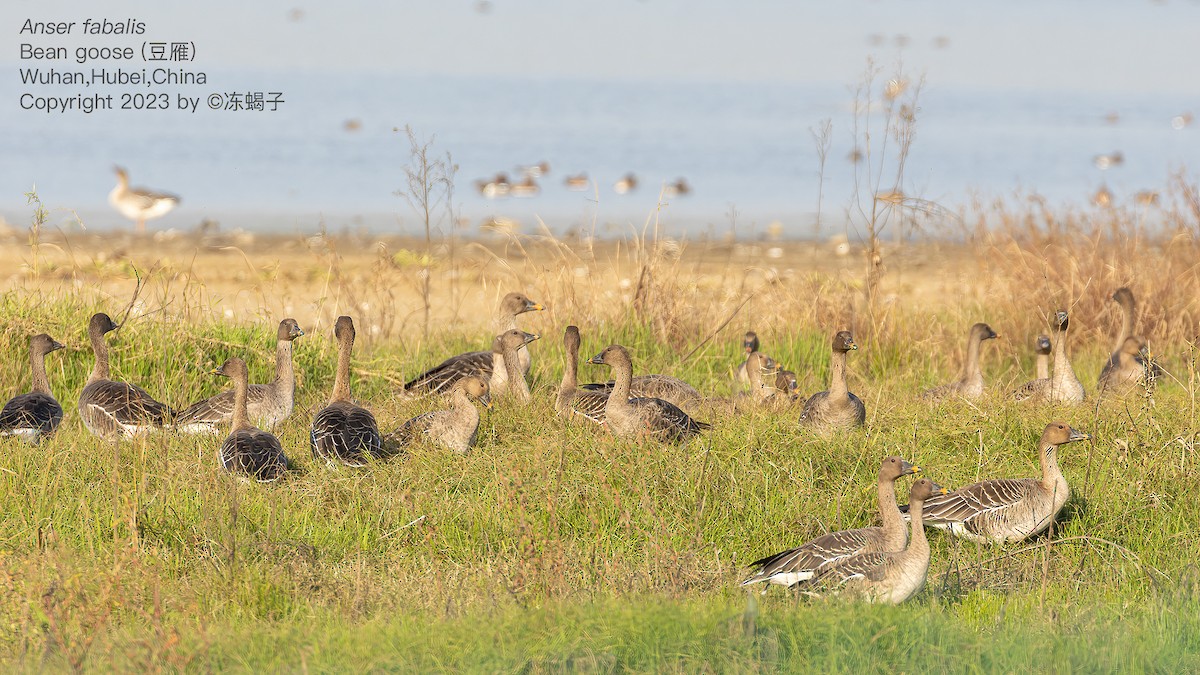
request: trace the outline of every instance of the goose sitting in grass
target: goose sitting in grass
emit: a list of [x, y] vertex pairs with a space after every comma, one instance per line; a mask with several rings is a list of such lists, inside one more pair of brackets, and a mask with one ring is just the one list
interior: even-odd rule
[[912, 533], [907, 547], [899, 551], [863, 553], [841, 560], [838, 564], [825, 567], [810, 583], [815, 590], [842, 594], [849, 594], [870, 602], [894, 604], [902, 603], [920, 591], [926, 580], [930, 559], [930, 548], [922, 525], [923, 505], [929, 500], [945, 494], [946, 490], [926, 477], [913, 482], [909, 495], [909, 504], [911, 509]]
[[1136, 321], [1137, 307], [1132, 291], [1126, 287], [1117, 289], [1112, 298], [1122, 310], [1122, 322], [1116, 336], [1116, 342], [1113, 352], [1103, 367], [1098, 383], [1098, 389], [1103, 393], [1123, 396], [1139, 388], [1146, 389], [1152, 388], [1157, 379], [1162, 373], [1161, 368], [1151, 360], [1146, 350], [1146, 344], [1144, 339], [1133, 334], [1133, 329]]
[[794, 401], [800, 397], [798, 379], [796, 373], [790, 370], [783, 369], [779, 371], [776, 377], [775, 387], [777, 391]]
[[461, 454], [466, 454], [476, 444], [480, 415], [473, 402], [477, 401], [490, 409], [489, 385], [482, 379], [473, 376], [458, 380], [453, 386], [450, 393], [452, 405], [451, 409], [426, 412], [407, 421], [399, 428], [386, 436], [383, 442], [389, 452], [397, 452], [423, 439]]
[[1074, 372], [1067, 350], [1067, 335], [1069, 327], [1069, 317], [1066, 311], [1060, 310], [1055, 313], [1054, 324], [1054, 361], [1050, 378], [1034, 380], [1023, 385], [1014, 392], [1013, 397], [1020, 401], [1027, 400], [1038, 403], [1051, 403], [1077, 404], [1085, 401], [1085, 390]]
[[536, 340], [540, 339], [540, 335], [527, 333], [518, 329], [513, 329], [496, 336], [493, 342], [493, 354], [497, 363], [503, 367], [505, 373], [503, 377], [497, 369], [492, 372], [489, 384], [492, 394], [498, 397], [506, 395], [510, 395], [522, 404], [527, 404], [532, 398], [525, 377], [525, 373], [521, 371], [517, 358], [518, 350], [527, 352], [526, 346]]
[[[650, 374], [634, 377], [630, 381], [629, 394], [634, 397], [655, 398], [669, 402], [680, 408], [692, 406], [700, 402], [703, 398], [699, 391], [683, 380], [670, 376], [659, 374]], [[615, 389], [615, 381], [611, 380], [604, 383], [590, 383], [581, 385], [582, 390], [610, 395]]]
[[329, 466], [345, 465], [353, 467], [363, 467], [373, 458], [383, 457], [382, 439], [375, 419], [371, 412], [351, 402], [350, 381], [350, 364], [355, 335], [355, 330], [351, 316], [340, 316], [335, 323], [335, 334], [338, 344], [338, 359], [334, 385], [328, 405], [320, 410], [314, 418], [310, 435], [311, 448], [315, 459], [323, 460]]
[[604, 411], [608, 396], [604, 393], [579, 389], [577, 378], [578, 355], [581, 339], [578, 327], [571, 325], [564, 330], [564, 371], [555, 402], [556, 412], [561, 416], [569, 417], [579, 415], [591, 421], [601, 424], [605, 421]]
[[[293, 340], [305, 334], [295, 320], [288, 317], [278, 325], [275, 358], [275, 377], [269, 384], [249, 384], [248, 389], [248, 417], [265, 429], [270, 430], [291, 414], [294, 404], [295, 377], [293, 363]], [[174, 428], [185, 433], [217, 433], [219, 425], [230, 423], [233, 414], [235, 390], [226, 390], [210, 398], [197, 402], [177, 415], [174, 421]]]
[[231, 378], [234, 383], [234, 401], [231, 414], [231, 431], [221, 446], [220, 459], [222, 466], [230, 472], [244, 474], [259, 482], [271, 482], [279, 479], [287, 470], [288, 460], [277, 437], [270, 433], [257, 428], [250, 422], [248, 410], [248, 367], [242, 359], [234, 357], [229, 359], [212, 374]]
[[1043, 335], [1039, 335], [1035, 341], [1035, 350], [1036, 358], [1035, 363], [1036, 379], [1049, 379], [1049, 373], [1050, 355], [1052, 351], [1052, 344], [1049, 336]]
[[747, 369], [747, 362], [750, 354], [758, 351], [760, 346], [760, 342], [756, 333], [752, 331], [747, 331], [742, 339], [741, 345], [747, 359], [738, 365], [735, 371], [734, 379], [740, 383], [749, 384], [750, 381]]
[[605, 409], [606, 424], [618, 438], [633, 440], [648, 438], [665, 442], [677, 442], [687, 440], [701, 431], [710, 428], [709, 424], [694, 420], [671, 402], [653, 397], [630, 397], [630, 388], [632, 380], [632, 361], [625, 347], [618, 345], [612, 345], [590, 359], [589, 363], [610, 366], [615, 374], [614, 386], [608, 396]]
[[735, 401], [739, 406], [748, 402], [750, 406], [755, 408], [776, 409], [789, 405], [793, 402], [791, 397], [777, 388], [777, 377], [780, 370], [778, 365], [773, 359], [757, 351], [749, 355], [746, 363], [750, 386], [749, 391], [740, 393], [735, 396]]
[[812, 427], [822, 432], [859, 427], [864, 425], [866, 415], [865, 406], [860, 398], [848, 390], [846, 375], [847, 352], [858, 349], [850, 332], [841, 330], [833, 338], [831, 347], [832, 353], [832, 364], [829, 390], [815, 394], [806, 401], [800, 419], [800, 424]]
[[986, 323], [976, 323], [971, 328], [968, 336], [966, 358], [961, 377], [955, 382], [927, 390], [922, 394], [922, 398], [930, 400], [939, 400], [955, 394], [969, 400], [977, 400], [983, 396], [985, 390], [982, 372], [980, 364], [980, 354], [983, 341], [999, 337]]
[[895, 498], [895, 483], [900, 477], [920, 472], [919, 468], [896, 456], [884, 458], [879, 471], [877, 484], [878, 505], [883, 527], [868, 527], [827, 533], [798, 547], [754, 561], [751, 565], [755, 572], [742, 586], [761, 582], [790, 586], [812, 579], [825, 568], [855, 555], [903, 550], [907, 539], [907, 531]]
[[107, 440], [128, 439], [154, 429], [158, 429], [169, 423], [174, 413], [170, 408], [156, 400], [143, 389], [135, 385], [110, 379], [109, 356], [105, 335], [119, 327], [106, 313], [96, 313], [89, 322], [89, 335], [96, 360], [94, 367], [78, 400], [78, 411], [85, 426], [91, 433]]
[[1053, 422], [1046, 427], [1038, 443], [1038, 448], [1042, 474], [1041, 478], [983, 480], [925, 502], [924, 523], [973, 541], [994, 543], [1017, 542], [1030, 538], [1048, 528], [1070, 496], [1068, 484], [1058, 465], [1057, 450], [1062, 445], [1090, 438], [1087, 434], [1077, 431], [1064, 422]]
[[[508, 378], [507, 370], [502, 363], [497, 361], [492, 351], [476, 351], [453, 356], [409, 381], [404, 386], [404, 391], [412, 393], [434, 393], [447, 390], [460, 378], [474, 376], [490, 382], [494, 388], [498, 380]], [[518, 329], [515, 317], [527, 312], [544, 310], [543, 306], [530, 300], [523, 294], [514, 292], [506, 295], [501, 301], [496, 320], [497, 333]], [[532, 356], [523, 350], [518, 353], [522, 375], [529, 373]]]
[[51, 392], [45, 368], [45, 355], [65, 347], [45, 333], [33, 336], [30, 340], [29, 356], [32, 379], [30, 392], [18, 395], [9, 400], [0, 411], [0, 436], [15, 436], [31, 443], [37, 443], [43, 436], [53, 433], [63, 419], [63, 409]]

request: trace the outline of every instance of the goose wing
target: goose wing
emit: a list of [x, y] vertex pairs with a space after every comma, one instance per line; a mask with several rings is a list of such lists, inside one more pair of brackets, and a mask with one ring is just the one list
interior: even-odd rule
[[0, 412], [0, 432], [8, 432], [21, 429], [35, 430], [47, 434], [57, 428], [63, 417], [63, 409], [53, 396], [38, 391], [19, 395], [8, 401]]
[[754, 561], [751, 566], [756, 572], [741, 585], [767, 581], [790, 586], [813, 578], [825, 567], [853, 556], [868, 552], [871, 545], [882, 537], [882, 529], [874, 527], [827, 533], [796, 548], [788, 550]]
[[665, 437], [673, 441], [685, 440], [703, 430], [711, 428], [710, 424], [694, 420], [677, 406], [665, 400], [654, 398], [634, 398], [629, 400], [629, 404], [642, 410], [642, 416], [648, 431], [653, 435]]
[[1045, 389], [1049, 386], [1050, 379], [1037, 379], [1025, 383], [1012, 392], [1012, 397], [1019, 402], [1040, 396]]
[[374, 417], [368, 410], [343, 401], [339, 401], [330, 404], [316, 414], [310, 434], [311, 446], [314, 458], [321, 459], [330, 464], [339, 463], [356, 467], [365, 466], [371, 457], [379, 458], [383, 455], [382, 440]]
[[815, 579], [816, 583], [824, 585], [840, 585], [858, 578], [864, 578], [871, 581], [880, 581], [885, 577], [888, 565], [897, 553], [893, 552], [870, 552], [847, 557], [835, 564], [826, 566]]
[[168, 406], [156, 400], [145, 390], [135, 385], [111, 380], [99, 380], [85, 387], [80, 399], [81, 406], [86, 405], [94, 411], [99, 411], [121, 425], [145, 425], [162, 426], [169, 423], [175, 413]]
[[[209, 398], [196, 402], [178, 414], [174, 418], [174, 426], [181, 427], [192, 424], [218, 424], [231, 422], [234, 404], [234, 390], [223, 391]], [[247, 390], [247, 399], [248, 407], [259, 404], [267, 398], [269, 386], [261, 384], [250, 384]]]
[[479, 351], [460, 354], [449, 358], [438, 365], [426, 371], [404, 385], [404, 390], [436, 393], [447, 389], [460, 379], [470, 376], [477, 376], [486, 381], [490, 379], [493, 368], [491, 352]]
[[230, 471], [248, 474], [259, 482], [270, 482], [279, 479], [286, 471], [288, 462], [278, 438], [272, 434], [256, 429], [238, 429], [229, 435], [222, 445], [220, 458], [223, 466]]
[[431, 411], [416, 416], [408, 420], [398, 428], [383, 437], [383, 446], [390, 453], [396, 452], [414, 443], [419, 436], [427, 432], [439, 418], [447, 414], [447, 411]]
[[[670, 376], [655, 374], [637, 376], [633, 378], [630, 387], [630, 396], [634, 398], [655, 398], [667, 401], [677, 406], [692, 403], [703, 398], [697, 389], [682, 380]], [[615, 386], [615, 380], [610, 380], [604, 383], [591, 383], [580, 385], [580, 390], [609, 394]]]
[[576, 391], [571, 401], [571, 407], [574, 413], [578, 414], [596, 423], [602, 424], [606, 421], [605, 409], [608, 398], [608, 394], [592, 391]]
[[[1036, 479], [990, 479], [969, 485], [944, 495], [934, 495], [924, 502], [923, 519], [929, 524], [964, 522], [989, 512], [1009, 507], [1027, 498], [1035, 488], [1037, 483]], [[903, 505], [901, 509], [903, 514], [908, 514], [908, 505]]]
[[814, 394], [806, 400], [799, 419], [801, 423], [812, 421], [816, 421], [820, 416], [821, 406], [828, 396], [827, 390]]

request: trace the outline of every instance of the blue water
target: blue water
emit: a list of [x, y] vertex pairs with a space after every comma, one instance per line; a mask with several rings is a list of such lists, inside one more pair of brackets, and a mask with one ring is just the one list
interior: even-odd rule
[[[532, 232], [539, 217], [555, 232], [595, 222], [600, 233], [640, 226], [655, 209], [662, 184], [685, 176], [694, 192], [671, 200], [661, 214], [668, 226], [693, 232], [729, 230], [733, 210], [741, 232], [759, 231], [776, 219], [794, 236], [810, 235], [818, 195], [818, 161], [812, 132], [826, 118], [834, 124], [824, 181], [823, 219], [839, 232], [854, 190], [852, 88], [845, 84], [788, 85], [693, 82], [613, 82], [466, 77], [392, 77], [210, 71], [208, 86], [170, 88], [194, 96], [229, 90], [282, 91], [284, 102], [278, 112], [120, 111], [57, 115], [21, 110], [15, 102], [26, 88], [14, 74], [0, 79], [0, 124], [11, 132], [0, 137], [0, 215], [16, 226], [29, 222], [23, 194], [34, 185], [60, 225], [79, 213], [89, 230], [127, 225], [104, 201], [113, 184], [110, 168], [116, 162], [130, 169], [134, 184], [180, 194], [182, 205], [152, 226], [189, 228], [208, 218], [228, 228], [287, 231], [359, 227], [388, 232], [417, 232], [420, 226], [405, 201], [395, 195], [410, 157], [403, 127], [407, 124], [458, 165], [455, 202], [470, 230], [490, 217], [510, 217]], [[1058, 204], [1082, 204], [1103, 183], [1123, 200], [1140, 190], [1164, 188], [1170, 172], [1200, 155], [1200, 129], [1173, 129], [1171, 117], [1200, 108], [1197, 97], [1140, 95], [1123, 98], [1076, 93], [946, 89], [929, 82], [920, 95], [916, 137], [908, 163], [903, 191], [956, 209], [977, 194], [989, 198], [1033, 191]], [[537, 198], [489, 201], [476, 192], [473, 181], [543, 161], [552, 167]], [[567, 192], [562, 177], [583, 171], [598, 182], [599, 194]], [[628, 171], [638, 175], [641, 188], [628, 195], [615, 195], [611, 185]], [[1124, 154], [1125, 164], [1101, 172], [1092, 157], [1114, 151]], [[75, 87], [38, 87], [40, 93], [74, 93]], [[357, 132], [344, 128], [351, 119], [362, 122]]]

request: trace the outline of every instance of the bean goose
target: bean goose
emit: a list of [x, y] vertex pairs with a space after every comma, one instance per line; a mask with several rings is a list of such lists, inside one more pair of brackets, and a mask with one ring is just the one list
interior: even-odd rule
[[800, 424], [810, 426], [824, 432], [861, 426], [865, 423], [865, 406], [859, 397], [849, 391], [846, 382], [846, 370], [847, 352], [858, 349], [849, 331], [840, 331], [834, 336], [831, 347], [832, 351], [832, 364], [829, 390], [815, 394], [806, 401], [800, 419]]
[[161, 217], [174, 208], [179, 203], [179, 198], [171, 194], [155, 192], [144, 188], [130, 188], [127, 170], [119, 167], [114, 167], [118, 182], [109, 195], [109, 203], [123, 215], [135, 221], [138, 233], [145, 232], [145, 220]]
[[984, 480], [931, 499], [925, 503], [924, 519], [926, 524], [974, 541], [999, 543], [1022, 541], [1047, 529], [1070, 496], [1067, 482], [1058, 465], [1057, 448], [1062, 445], [1090, 437], [1061, 422], [1054, 422], [1046, 427], [1038, 443], [1039, 456], [1042, 474], [1041, 478]]
[[465, 455], [476, 443], [480, 414], [472, 401], [479, 401], [490, 409], [489, 385], [477, 377], [467, 377], [459, 380], [452, 386], [450, 394], [452, 405], [451, 409], [426, 412], [411, 419], [384, 438], [384, 445], [391, 452], [397, 452], [424, 438], [435, 444]]
[[[248, 390], [248, 417], [265, 429], [269, 430], [292, 413], [294, 402], [295, 378], [292, 354], [294, 340], [304, 334], [294, 319], [288, 318], [280, 322], [277, 332], [274, 379], [269, 384], [250, 384]], [[195, 403], [177, 415], [173, 425], [177, 430], [187, 433], [217, 433], [219, 426], [232, 421], [235, 399], [235, 390], [226, 390], [212, 397]]]
[[[759, 339], [756, 333], [752, 331], [748, 331], [743, 337], [742, 342], [742, 347], [748, 359], [750, 354], [759, 350], [760, 344]], [[737, 382], [749, 384], [750, 382], [747, 370], [747, 362], [743, 361], [737, 368], [735, 372], [735, 379]]]
[[314, 418], [310, 436], [311, 446], [314, 457], [325, 461], [330, 467], [339, 464], [355, 467], [365, 466], [370, 459], [383, 457], [382, 441], [375, 419], [371, 412], [351, 402], [350, 383], [350, 361], [355, 335], [353, 320], [348, 316], [340, 316], [335, 323], [335, 334], [338, 344], [338, 360], [333, 389], [328, 405], [319, 411]]
[[607, 394], [579, 389], [577, 379], [578, 353], [581, 341], [579, 328], [573, 325], [567, 327], [564, 333], [564, 371], [555, 402], [556, 412], [561, 416], [580, 415], [594, 422], [603, 424], [605, 420], [604, 409], [607, 402]]
[[775, 385], [776, 389], [794, 401], [800, 397], [798, 379], [795, 372], [788, 370], [780, 370], [777, 375]]
[[1098, 382], [1098, 388], [1101, 393], [1111, 393], [1121, 396], [1141, 387], [1149, 387], [1154, 380], [1150, 375], [1150, 365], [1145, 343], [1140, 337], [1132, 336], [1125, 339], [1120, 350], [1110, 356], [1101, 372]]
[[971, 328], [968, 335], [966, 359], [961, 377], [955, 382], [927, 390], [922, 394], [922, 398], [936, 400], [953, 395], [957, 395], [970, 400], [976, 400], [982, 397], [985, 391], [982, 372], [980, 364], [980, 354], [983, 341], [997, 338], [998, 336], [987, 323], [976, 323]]
[[833, 588], [836, 592], [852, 594], [870, 602], [898, 604], [912, 597], [924, 587], [930, 561], [930, 550], [922, 522], [923, 506], [929, 499], [945, 494], [946, 490], [926, 477], [912, 483], [908, 500], [911, 507], [912, 533], [907, 547], [901, 551], [866, 553], [853, 556], [823, 569], [812, 583], [817, 588]]
[[[501, 379], [507, 378], [507, 372], [502, 363], [496, 362], [492, 351], [476, 351], [453, 356], [404, 384], [405, 392], [426, 393], [448, 391], [455, 381], [467, 376], [475, 376], [495, 384], [494, 374], [498, 374]], [[542, 311], [545, 307], [530, 300], [522, 294], [513, 292], [506, 295], [501, 302], [496, 321], [497, 333], [517, 329], [516, 316], [531, 311]], [[530, 368], [531, 358], [528, 351], [520, 351], [518, 355], [522, 374], [527, 374]]]
[[1050, 356], [1052, 349], [1052, 344], [1050, 338], [1045, 335], [1039, 335], [1035, 342], [1036, 363], [1035, 363], [1037, 379], [1049, 379], [1049, 370]]
[[[678, 407], [688, 407], [701, 401], [702, 397], [699, 391], [683, 380], [670, 376], [658, 374], [649, 374], [635, 377], [631, 380], [629, 394], [634, 397], [656, 398], [667, 401]], [[610, 380], [604, 383], [589, 383], [580, 386], [585, 390], [610, 395], [615, 389], [615, 380]]]
[[811, 579], [828, 566], [835, 565], [849, 557], [861, 554], [904, 550], [907, 532], [895, 498], [895, 483], [900, 477], [920, 472], [919, 468], [895, 455], [883, 459], [878, 475], [878, 505], [883, 527], [868, 527], [827, 533], [798, 547], [754, 561], [750, 566], [757, 569], [750, 578], [743, 582], [742, 586], [765, 581], [774, 584], [791, 586]]
[[160, 428], [170, 422], [174, 412], [138, 386], [110, 379], [108, 347], [105, 340], [105, 334], [119, 327], [107, 314], [97, 313], [89, 321], [89, 335], [96, 360], [94, 367], [78, 400], [78, 412], [87, 429], [96, 436], [110, 440], [133, 437], [152, 429]]
[[671, 402], [653, 397], [640, 397], [630, 398], [630, 386], [633, 379], [631, 359], [626, 349], [619, 345], [612, 345], [590, 359], [589, 363], [607, 365], [614, 369], [615, 383], [606, 403], [605, 411], [606, 423], [613, 433], [620, 438], [635, 440], [645, 437], [666, 442], [676, 442], [686, 440], [711, 426], [707, 423], [695, 421]]
[[754, 351], [748, 357], [746, 363], [747, 374], [749, 378], [750, 387], [749, 392], [744, 392], [738, 395], [738, 400], [749, 400], [754, 407], [765, 408], [774, 408], [791, 403], [790, 397], [785, 393], [778, 390], [776, 384], [779, 367], [775, 361], [761, 352]]
[[65, 347], [45, 333], [33, 336], [30, 340], [29, 356], [32, 380], [30, 392], [18, 395], [9, 400], [0, 411], [0, 436], [15, 436], [31, 443], [37, 443], [43, 436], [54, 432], [63, 419], [63, 409], [50, 390], [45, 368], [45, 355]]
[[1085, 390], [1075, 374], [1067, 352], [1067, 334], [1069, 326], [1069, 318], [1066, 311], [1060, 310], [1055, 314], [1054, 327], [1054, 357], [1053, 368], [1049, 378], [1034, 380], [1023, 385], [1014, 392], [1014, 397], [1018, 400], [1029, 400], [1042, 403], [1065, 403], [1076, 404], [1085, 400]]
[[524, 347], [541, 337], [539, 335], [527, 333], [518, 329], [513, 329], [496, 336], [493, 343], [493, 355], [498, 358], [497, 363], [503, 366], [506, 372], [506, 377], [499, 377], [499, 371], [493, 370], [490, 382], [491, 391], [498, 396], [510, 394], [522, 403], [528, 403], [531, 399], [530, 391], [523, 372], [521, 371], [517, 357], [518, 350], [528, 351]]
[[212, 373], [233, 379], [234, 385], [234, 401], [231, 414], [231, 430], [221, 446], [220, 460], [223, 467], [231, 472], [244, 474], [259, 482], [273, 482], [285, 474], [288, 464], [288, 460], [277, 437], [270, 433], [256, 428], [250, 421], [248, 409], [248, 367], [241, 358], [232, 357]]

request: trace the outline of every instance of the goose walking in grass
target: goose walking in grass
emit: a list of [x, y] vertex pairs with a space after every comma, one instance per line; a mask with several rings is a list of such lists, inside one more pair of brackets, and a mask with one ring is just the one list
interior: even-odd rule
[[119, 212], [136, 223], [138, 234], [145, 233], [145, 221], [163, 216], [174, 208], [180, 201], [179, 196], [152, 191], [144, 188], [130, 188], [127, 170], [119, 166], [113, 168], [117, 178], [117, 184], [109, 195], [109, 203]]
[[953, 395], [957, 395], [969, 400], [977, 400], [983, 396], [985, 390], [980, 361], [981, 348], [984, 341], [994, 339], [998, 336], [987, 323], [976, 323], [971, 328], [968, 336], [966, 358], [960, 378], [955, 382], [926, 390], [921, 397], [928, 400], [939, 400]]
[[45, 355], [65, 347], [45, 333], [31, 337], [29, 353], [32, 380], [30, 392], [18, 395], [9, 400], [0, 411], [0, 436], [15, 436], [31, 443], [37, 443], [43, 436], [53, 433], [63, 419], [63, 409], [51, 392], [45, 368]]
[[317, 413], [313, 421], [310, 438], [314, 458], [325, 461], [328, 466], [345, 465], [353, 467], [364, 467], [371, 459], [383, 457], [381, 436], [375, 419], [371, 412], [353, 403], [351, 399], [350, 382], [350, 364], [355, 335], [355, 330], [351, 316], [339, 316], [335, 325], [335, 336], [338, 343], [338, 359], [333, 388], [328, 404]]
[[[490, 382], [494, 385], [497, 381], [493, 375], [505, 380], [508, 376], [503, 363], [497, 361], [492, 351], [476, 351], [453, 356], [409, 381], [404, 386], [405, 392], [418, 393], [434, 393], [448, 389], [460, 378], [470, 376], [475, 376]], [[518, 329], [515, 317], [527, 312], [544, 310], [543, 306], [528, 299], [525, 295], [513, 292], [506, 295], [501, 302], [497, 317], [497, 333]], [[518, 354], [522, 375], [528, 374], [532, 358], [527, 350], [520, 350]]]
[[601, 392], [582, 390], [578, 387], [577, 377], [579, 350], [581, 339], [578, 327], [571, 325], [564, 330], [564, 371], [555, 402], [555, 410], [561, 416], [568, 417], [579, 415], [593, 422], [603, 424], [605, 420], [604, 412], [608, 395]]
[[758, 351], [760, 347], [760, 342], [756, 332], [749, 331], [744, 334], [741, 344], [743, 351], [746, 355], [746, 360], [739, 364], [735, 371], [734, 379], [739, 383], [748, 384], [750, 383], [747, 367], [747, 362], [750, 354]]
[[651, 397], [630, 397], [630, 388], [632, 380], [632, 362], [627, 349], [619, 345], [611, 345], [588, 361], [592, 364], [608, 365], [614, 371], [615, 379], [605, 407], [606, 424], [618, 438], [633, 440], [648, 438], [665, 442], [677, 442], [687, 440], [701, 431], [710, 428], [709, 424], [692, 419], [678, 407], [668, 401]]
[[929, 500], [945, 494], [946, 490], [926, 477], [913, 482], [909, 495], [909, 504], [911, 509], [912, 533], [907, 547], [899, 551], [864, 553], [847, 558], [834, 565], [826, 566], [811, 584], [818, 589], [830, 589], [836, 593], [847, 593], [870, 602], [892, 604], [902, 603], [920, 591], [925, 583], [930, 561], [930, 550], [922, 522], [923, 506]]
[[[293, 340], [305, 334], [294, 319], [289, 318], [281, 321], [278, 327], [275, 357], [275, 377], [269, 384], [250, 384], [248, 388], [248, 418], [269, 431], [292, 413], [294, 402], [295, 378], [293, 362]], [[227, 424], [232, 420], [235, 402], [235, 390], [226, 390], [210, 398], [195, 403], [177, 415], [174, 421], [174, 428], [185, 433], [217, 433], [219, 425]]]
[[900, 477], [921, 472], [919, 468], [895, 455], [883, 459], [878, 475], [878, 505], [883, 527], [868, 527], [827, 533], [798, 547], [754, 561], [751, 566], [756, 572], [741, 585], [765, 582], [787, 586], [792, 586], [812, 579], [828, 567], [856, 555], [904, 550], [907, 537], [907, 531], [895, 498], [895, 484]]
[[477, 377], [460, 378], [453, 386], [450, 393], [452, 405], [451, 409], [426, 412], [411, 419], [384, 438], [384, 446], [390, 452], [398, 452], [423, 439], [460, 454], [466, 454], [475, 445], [481, 416], [474, 404], [477, 400], [490, 410], [489, 384]]
[[1034, 380], [1023, 385], [1014, 392], [1014, 397], [1018, 400], [1028, 400], [1039, 403], [1055, 403], [1077, 404], [1085, 401], [1085, 391], [1074, 371], [1067, 351], [1067, 335], [1069, 327], [1069, 317], [1066, 311], [1060, 310], [1055, 313], [1054, 324], [1054, 358], [1052, 371], [1049, 378]]
[[490, 383], [491, 391], [500, 396], [510, 394], [522, 404], [530, 403], [531, 395], [525, 375], [520, 369], [517, 356], [518, 350], [527, 351], [526, 346], [541, 337], [539, 335], [527, 333], [518, 329], [513, 329], [496, 336], [493, 345], [493, 355], [497, 363], [502, 364], [506, 372], [506, 377], [499, 377], [499, 371], [493, 371]]
[[1048, 424], [1037, 443], [1042, 474], [1040, 478], [984, 480], [931, 499], [924, 504], [924, 523], [973, 541], [997, 543], [1022, 541], [1042, 532], [1049, 527], [1070, 496], [1068, 484], [1058, 465], [1057, 451], [1060, 446], [1090, 437], [1062, 422]]
[[1035, 350], [1036, 358], [1035, 363], [1036, 379], [1049, 379], [1049, 372], [1050, 356], [1052, 349], [1052, 344], [1049, 336], [1043, 335], [1039, 335], [1035, 342]]
[[250, 421], [248, 409], [248, 367], [242, 359], [234, 357], [229, 359], [212, 374], [230, 378], [234, 384], [234, 400], [231, 413], [231, 431], [222, 444], [220, 452], [220, 460], [223, 467], [233, 473], [244, 474], [259, 482], [273, 482], [283, 476], [287, 470], [288, 460], [277, 437], [270, 433], [256, 428]]
[[85, 426], [94, 435], [108, 440], [127, 439], [168, 424], [174, 413], [170, 408], [156, 400], [143, 389], [135, 385], [110, 379], [109, 353], [105, 335], [118, 327], [106, 313], [96, 313], [89, 322], [89, 335], [96, 359], [94, 367], [78, 400], [78, 411]]
[[815, 394], [806, 401], [800, 419], [800, 424], [812, 427], [823, 432], [864, 426], [866, 414], [865, 406], [860, 398], [848, 390], [846, 375], [847, 352], [859, 349], [849, 331], [840, 331], [833, 337], [832, 346], [830, 389]]

